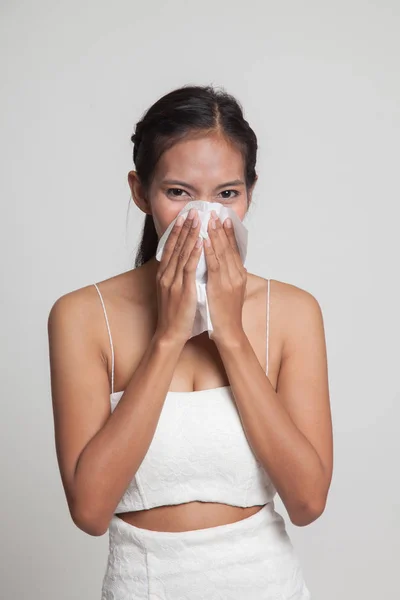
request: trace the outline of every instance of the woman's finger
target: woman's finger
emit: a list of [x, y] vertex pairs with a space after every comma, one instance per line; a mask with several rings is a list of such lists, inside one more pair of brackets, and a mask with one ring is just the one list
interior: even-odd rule
[[216, 257], [222, 268], [232, 282], [237, 278], [238, 272], [242, 272], [244, 268], [242, 262], [237, 246], [235, 237], [233, 233], [234, 242], [232, 240], [232, 236], [228, 237], [225, 229], [217, 215], [217, 217], [214, 221], [215, 225], [215, 230], [212, 226], [212, 222], [211, 221], [210, 236], [213, 244]]
[[233, 224], [231, 219], [230, 222], [232, 226], [228, 227], [228, 219], [226, 219], [222, 225], [222, 227], [226, 235], [233, 252], [233, 257], [235, 261], [237, 268], [245, 272], [247, 271], [244, 267], [242, 257], [241, 257], [235, 234]]
[[158, 271], [159, 275], [163, 274], [169, 264], [170, 258], [173, 252], [174, 247], [178, 239], [181, 234], [182, 228], [185, 218], [184, 216], [180, 216], [176, 221], [172, 229], [164, 246], [163, 252], [161, 257], [160, 264]]
[[[174, 230], [178, 220], [175, 224], [171, 232], [165, 245], [162, 259], [166, 253], [167, 264], [163, 272], [165, 277], [173, 279], [177, 278], [182, 279], [182, 274], [183, 268], [187, 261], [198, 237], [199, 225], [199, 219], [197, 219], [197, 225], [193, 228], [194, 218], [198, 215], [196, 210], [192, 218], [188, 215], [182, 225], [178, 225], [178, 235]], [[171, 243], [169, 243], [173, 232], [174, 234]]]
[[206, 261], [208, 271], [216, 273], [219, 269], [219, 265], [211, 239], [210, 228], [210, 220], [208, 226], [208, 231], [209, 237], [204, 239], [203, 243], [205, 259]]

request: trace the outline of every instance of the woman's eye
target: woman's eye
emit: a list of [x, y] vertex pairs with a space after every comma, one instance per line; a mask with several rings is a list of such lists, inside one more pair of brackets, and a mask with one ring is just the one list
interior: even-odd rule
[[[236, 195], [234, 196], [233, 197], [235, 197], [239, 195], [239, 192], [235, 190], [226, 190], [220, 193], [223, 193], [221, 194], [226, 193], [230, 193], [232, 192]], [[230, 197], [226, 197], [223, 199], [231, 199], [232, 197], [232, 196], [228, 196]]]
[[167, 191], [167, 195], [172, 195], [174, 197], [182, 197], [181, 194], [176, 195], [171, 193], [176, 191], [180, 192], [184, 192], [185, 191], [179, 188], [169, 188]]

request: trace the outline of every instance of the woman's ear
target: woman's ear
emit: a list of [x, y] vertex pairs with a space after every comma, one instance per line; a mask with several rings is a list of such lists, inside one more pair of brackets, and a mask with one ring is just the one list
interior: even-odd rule
[[250, 205], [252, 199], [252, 195], [256, 184], [258, 179], [258, 177], [256, 174], [255, 180], [253, 184], [249, 189], [248, 192], [248, 205]]
[[142, 211], [147, 214], [151, 214], [151, 208], [150, 204], [146, 198], [146, 195], [142, 184], [136, 171], [133, 170], [128, 173], [128, 183], [131, 190], [132, 199], [138, 207]]

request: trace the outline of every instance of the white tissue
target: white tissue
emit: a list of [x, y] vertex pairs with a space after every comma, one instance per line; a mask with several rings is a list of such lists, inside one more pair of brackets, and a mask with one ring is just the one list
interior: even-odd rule
[[[174, 225], [177, 219], [181, 215], [186, 215], [192, 207], [197, 209], [199, 218], [201, 223], [200, 228], [199, 235], [204, 238], [208, 238], [208, 233], [207, 229], [211, 211], [215, 210], [222, 224], [228, 216], [232, 219], [232, 223], [240, 255], [243, 263], [245, 266], [247, 251], [248, 231], [233, 209], [217, 202], [198, 201], [196, 200], [187, 203], [170, 224], [159, 240], [156, 252], [156, 260], [161, 260], [165, 244]], [[202, 247], [201, 255], [198, 262], [196, 273], [197, 306], [192, 331], [190, 338], [200, 334], [204, 331], [208, 331], [209, 338], [211, 338], [213, 327], [209, 311], [206, 287], [207, 279], [207, 265], [204, 253], [204, 247]]]

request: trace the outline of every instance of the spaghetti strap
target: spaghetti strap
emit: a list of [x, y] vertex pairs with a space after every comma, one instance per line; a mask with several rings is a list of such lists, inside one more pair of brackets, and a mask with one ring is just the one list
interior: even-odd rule
[[96, 288], [100, 298], [103, 308], [105, 318], [108, 331], [111, 349], [111, 363], [112, 361], [111, 370], [111, 394], [115, 393], [114, 392], [114, 351], [112, 337], [106, 310], [102, 295], [96, 283], [94, 283], [95, 288]]
[[266, 375], [268, 375], [269, 361], [269, 332], [270, 310], [270, 279], [268, 279], [267, 282], [267, 318], [266, 339]]

